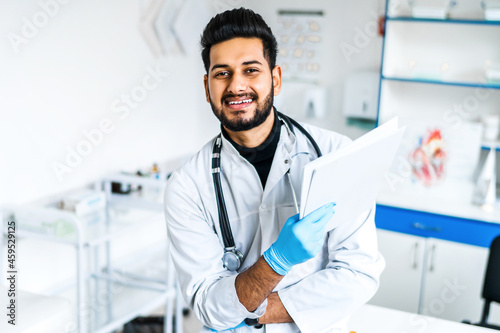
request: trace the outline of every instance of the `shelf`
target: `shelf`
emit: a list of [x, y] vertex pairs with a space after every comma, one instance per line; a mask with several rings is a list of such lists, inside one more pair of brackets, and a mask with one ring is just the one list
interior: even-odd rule
[[394, 77], [381, 76], [381, 80], [400, 81], [400, 82], [419, 83], [432, 84], [452, 86], [469, 87], [473, 88], [492, 89], [500, 89], [500, 84], [488, 83], [463, 82], [453, 81], [446, 81], [427, 79], [410, 78]]
[[494, 147], [496, 151], [500, 151], [500, 141], [483, 141], [481, 147], [482, 150], [489, 150]]
[[[164, 304], [166, 300], [172, 301], [177, 297], [175, 287], [173, 265], [167, 258], [167, 244], [156, 244], [146, 250], [114, 263], [114, 270], [109, 274], [105, 272], [92, 275], [94, 284], [92, 289], [98, 304], [93, 304], [95, 320], [90, 320], [93, 326], [91, 332], [108, 332], [118, 328], [125, 323], [140, 315], [147, 315]], [[111, 298], [98, 296], [107, 294], [108, 290], [111, 291]]]
[[116, 205], [122, 205], [131, 208], [151, 210], [159, 212], [163, 212], [164, 209], [163, 202], [156, 200], [152, 197], [148, 199], [147, 196], [137, 196], [134, 194], [112, 194], [109, 199], [109, 202]]
[[107, 176], [108, 177], [103, 178], [103, 181], [114, 182], [118, 182], [128, 184], [138, 184], [144, 187], [157, 188], [162, 189], [165, 187], [167, 180], [165, 179], [154, 178], [142, 176], [131, 175], [127, 174], [119, 173], [120, 174], [115, 174]]
[[387, 17], [386, 20], [389, 21], [417, 22], [428, 23], [439, 23], [462, 24], [486, 25], [500, 26], [500, 21], [481, 20], [465, 19], [441, 19], [425, 18], [403, 17]]
[[[148, 207], [135, 208], [130, 199], [122, 198], [117, 202], [110, 200], [108, 209], [109, 217], [104, 210], [80, 218], [72, 213], [52, 208], [40, 207], [21, 207], [9, 209], [4, 209], [8, 212], [13, 211], [16, 219], [16, 232], [19, 237], [27, 237], [71, 245], [94, 246], [125, 233], [134, 228], [144, 228], [156, 221], [163, 224], [163, 212], [157, 209], [153, 211]], [[157, 208], [156, 203], [149, 203]]]
[[[65, 332], [65, 326], [71, 319], [70, 301], [61, 297], [50, 296], [19, 290], [16, 294], [17, 301], [21, 308], [22, 319], [16, 322], [15, 330], [5, 319], [0, 322], [0, 332]], [[2, 295], [8, 295], [8, 288], [0, 284], [0, 291]]]
[[[119, 175], [108, 178], [104, 185], [107, 196], [107, 204], [105, 208], [80, 217], [73, 212], [58, 209], [53, 202], [59, 202], [60, 198], [50, 198], [46, 200], [26, 205], [16, 205], [0, 208], [0, 221], [13, 219], [16, 223], [16, 233], [19, 237], [33, 238], [51, 242], [71, 245], [76, 248], [76, 275], [61, 287], [52, 288], [54, 294], [69, 299], [74, 309], [70, 323], [81, 333], [105, 333], [120, 329], [123, 325], [137, 316], [149, 314], [162, 305], [166, 306], [166, 329], [171, 333], [173, 325], [173, 301], [177, 302], [174, 273], [167, 256], [167, 239], [154, 245], [150, 239], [166, 236], [163, 212], [162, 194], [165, 181], [150, 178], [130, 177], [126, 175]], [[111, 181], [118, 181], [142, 186], [142, 190], [126, 195], [116, 195], [111, 193]], [[126, 248], [129, 252], [121, 258], [112, 255], [116, 248]], [[105, 255], [105, 263], [100, 263], [99, 257]], [[96, 189], [101, 188], [100, 184], [96, 184]], [[147, 237], [146, 243], [140, 240]], [[94, 260], [94, 265], [89, 264]]]
[[117, 274], [130, 277], [132, 278], [140, 276], [141, 279], [151, 281], [157, 283], [163, 283], [172, 284], [175, 279], [173, 269], [173, 265], [169, 259], [167, 244], [164, 240], [150, 245], [145, 249], [120, 259], [113, 262], [113, 266], [112, 271]]
[[[108, 285], [107, 281], [93, 277], [91, 281], [94, 286], [88, 289], [87, 300], [84, 312], [86, 320], [84, 325], [86, 328], [84, 333], [108, 333], [122, 328], [124, 324], [138, 316], [143, 316], [148, 315], [157, 309], [165, 305], [166, 301], [174, 300], [176, 296], [176, 292], [175, 288], [171, 288], [160, 291], [151, 288], [147, 289], [136, 286], [127, 285], [127, 280], [123, 283], [111, 282]], [[59, 295], [71, 301], [71, 309], [76, 308], [74, 295], [76, 292], [76, 288], [72, 288]], [[72, 321], [76, 323], [76, 313], [71, 313]], [[94, 289], [97, 281], [98, 289]], [[109, 290], [111, 297], [107, 297]]]
[[[138, 316], [148, 315], [159, 308], [175, 301], [177, 297], [173, 267], [168, 259], [167, 246], [166, 242], [159, 242], [150, 245], [144, 250], [113, 261], [110, 272], [105, 268], [95, 268], [87, 272], [83, 286], [85, 302], [83, 309], [84, 321], [83, 325], [85, 329], [83, 333], [107, 333], [121, 328], [126, 323]], [[74, 282], [62, 291], [52, 293], [52, 295], [70, 300], [69, 308], [72, 312], [68, 315], [73, 323], [77, 324], [76, 299], [78, 285]], [[173, 321], [171, 315], [168, 320]]]

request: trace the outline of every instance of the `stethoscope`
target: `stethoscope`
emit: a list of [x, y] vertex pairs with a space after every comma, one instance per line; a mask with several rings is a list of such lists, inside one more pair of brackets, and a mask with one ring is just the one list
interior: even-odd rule
[[[230, 271], [234, 271], [238, 270], [241, 264], [243, 257], [242, 253], [236, 249], [232, 232], [223, 195], [220, 175], [221, 171], [220, 166], [220, 157], [222, 145], [221, 133], [216, 139], [215, 139], [212, 152], [212, 173], [216, 197], [221, 234], [224, 244], [224, 253], [222, 259], [224, 268], [228, 269]], [[314, 148], [318, 157], [322, 156], [321, 150], [311, 135], [297, 122], [293, 119], [278, 112], [277, 113], [279, 118], [283, 120], [289, 129], [295, 134], [293, 128], [294, 126], [300, 130], [308, 139]], [[287, 175], [296, 209], [298, 212], [298, 207], [297, 200], [294, 189], [291, 182], [290, 169], [287, 169]]]

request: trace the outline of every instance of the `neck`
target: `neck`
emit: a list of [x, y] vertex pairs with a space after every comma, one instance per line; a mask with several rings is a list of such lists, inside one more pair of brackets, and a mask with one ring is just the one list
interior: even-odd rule
[[275, 115], [274, 109], [273, 109], [267, 119], [260, 125], [256, 127], [246, 131], [239, 131], [237, 132], [231, 131], [226, 128], [225, 129], [231, 139], [236, 143], [241, 146], [248, 148], [254, 148], [259, 146], [267, 139], [270, 134], [273, 127]]

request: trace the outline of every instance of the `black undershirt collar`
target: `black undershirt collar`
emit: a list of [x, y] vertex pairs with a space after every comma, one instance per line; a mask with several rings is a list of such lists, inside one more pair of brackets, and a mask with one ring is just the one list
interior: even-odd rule
[[257, 147], [251, 148], [244, 147], [239, 145], [231, 139], [226, 130], [221, 125], [221, 131], [224, 136], [247, 161], [253, 165], [258, 173], [263, 188], [264, 188], [269, 174], [276, 149], [279, 141], [281, 128], [281, 123], [275, 111], [274, 112], [274, 123], [271, 132], [264, 142]]

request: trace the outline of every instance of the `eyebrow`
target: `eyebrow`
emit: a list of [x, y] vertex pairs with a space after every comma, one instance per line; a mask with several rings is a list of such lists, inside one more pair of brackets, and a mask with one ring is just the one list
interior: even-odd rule
[[[215, 69], [222, 68], [226, 68], [230, 66], [226, 64], [216, 64], [211, 68], [211, 72], [215, 70]], [[248, 61], [241, 63], [245, 66], [253, 64], [257, 64], [262, 65], [262, 63], [256, 60], [250, 60], [252, 61]]]

